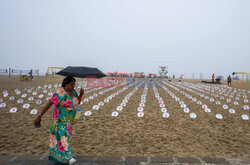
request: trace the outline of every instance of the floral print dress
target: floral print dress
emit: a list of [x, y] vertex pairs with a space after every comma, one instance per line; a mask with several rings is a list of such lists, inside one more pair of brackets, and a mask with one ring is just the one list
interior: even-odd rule
[[54, 106], [53, 112], [53, 116], [50, 125], [50, 130], [49, 159], [57, 162], [64, 163], [68, 163], [69, 161], [72, 157], [72, 153], [70, 145], [70, 139], [76, 111], [75, 110], [75, 109], [78, 104], [77, 94], [75, 90], [73, 90], [73, 98], [72, 98], [67, 94], [63, 88], [60, 88], [55, 91], [56, 92], [52, 95], [51, 100]]

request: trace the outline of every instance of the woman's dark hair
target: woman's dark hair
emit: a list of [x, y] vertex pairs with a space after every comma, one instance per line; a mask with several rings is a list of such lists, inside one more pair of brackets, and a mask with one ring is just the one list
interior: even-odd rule
[[62, 86], [63, 87], [64, 87], [68, 84], [74, 81], [76, 81], [76, 79], [75, 78], [71, 76], [67, 76], [67, 77], [63, 79]]

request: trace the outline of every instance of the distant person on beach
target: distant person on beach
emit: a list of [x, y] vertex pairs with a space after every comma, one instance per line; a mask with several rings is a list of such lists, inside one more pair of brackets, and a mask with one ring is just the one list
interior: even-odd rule
[[232, 86], [231, 85], [231, 81], [232, 81], [230, 74], [227, 79], [228, 85]]
[[34, 121], [35, 127], [40, 127], [41, 118], [48, 109], [54, 104], [52, 119], [50, 123], [50, 132], [49, 155], [49, 159], [57, 163], [72, 164], [77, 161], [73, 158], [70, 143], [71, 145], [71, 140], [70, 140], [72, 132], [72, 128], [74, 121], [78, 104], [80, 104], [84, 92], [81, 88], [79, 97], [77, 93], [74, 89], [75, 83], [76, 82], [75, 78], [69, 76], [64, 79], [62, 83], [62, 87], [56, 90], [48, 102]]
[[32, 72], [32, 68], [29, 72], [30, 79], [32, 82], [33, 77]]
[[212, 78], [212, 82], [214, 82], [215, 76], [213, 73]]

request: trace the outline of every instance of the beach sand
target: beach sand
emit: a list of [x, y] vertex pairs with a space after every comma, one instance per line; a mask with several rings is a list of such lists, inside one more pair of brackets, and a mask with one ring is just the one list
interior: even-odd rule
[[[188, 114], [184, 113], [179, 103], [174, 100], [166, 91], [161, 88], [156, 88], [164, 101], [171, 118], [163, 118], [161, 110], [152, 88], [150, 86], [146, 99], [146, 105], [144, 109], [144, 118], [137, 118], [137, 111], [144, 88], [140, 88], [132, 95], [128, 102], [126, 107], [120, 112], [118, 117], [112, 117], [111, 114], [121, 104], [122, 100], [134, 88], [129, 88], [114, 98], [103, 106], [98, 110], [92, 110], [92, 106], [97, 104], [116, 91], [122, 88], [115, 89], [97, 97], [89, 103], [84, 103], [81, 107], [92, 111], [92, 115], [87, 118], [86, 122], [80, 119], [75, 121], [73, 128], [71, 143], [72, 150], [75, 155], [116, 156], [148, 156], [171, 157], [196, 157], [233, 158], [250, 159], [250, 120], [246, 121], [242, 120], [241, 115], [246, 114], [250, 117], [250, 110], [243, 110], [242, 106], [235, 106], [231, 103], [226, 105], [236, 110], [236, 114], [231, 114], [222, 109], [222, 104], [226, 104], [226, 100], [221, 100], [220, 106], [214, 104], [186, 90], [182, 90], [205, 103], [212, 110], [211, 113], [206, 113], [199, 105], [168, 86], [166, 86], [169, 90], [182, 99], [191, 111], [197, 114], [197, 119], [191, 119]], [[33, 94], [26, 92], [28, 96], [24, 99], [24, 103], [28, 103], [31, 105], [29, 109], [23, 109], [21, 104], [17, 104], [16, 100], [22, 96], [14, 93], [15, 88], [21, 89], [35, 87], [51, 83], [44, 81], [44, 77], [39, 78], [35, 77], [33, 82], [20, 82], [19, 77], [9, 78], [3, 75], [0, 79], [1, 87], [1, 97], [7, 105], [5, 108], [0, 108], [0, 153], [14, 154], [18, 153], [40, 155], [48, 154], [49, 144], [49, 124], [52, 117], [52, 108], [49, 109], [42, 119], [41, 128], [35, 128], [33, 124], [36, 115], [30, 115], [30, 110], [36, 108], [40, 112], [43, 107], [46, 103], [45, 98], [42, 99], [43, 103], [38, 106], [35, 102], [39, 94], [35, 96], [35, 101], [28, 101], [28, 97]], [[15, 96], [15, 100], [11, 101], [7, 98], [2, 97], [3, 90], [8, 90], [10, 96]], [[18, 107], [17, 113], [9, 113], [10, 107]], [[223, 118], [222, 120], [214, 118], [217, 113], [222, 114]], [[201, 80], [185, 80], [190, 82], [199, 83]], [[99, 91], [86, 94], [83, 98], [91, 96], [90, 95]], [[55, 83], [61, 83], [62, 79], [58, 79]], [[244, 104], [241, 96], [239, 103]], [[240, 89], [240, 85], [233, 84]], [[248, 99], [250, 98], [250, 94], [247, 93]]]

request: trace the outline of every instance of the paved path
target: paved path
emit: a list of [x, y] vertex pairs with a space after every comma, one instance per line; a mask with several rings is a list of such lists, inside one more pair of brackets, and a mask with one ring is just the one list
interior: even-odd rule
[[[250, 160], [231, 159], [215, 158], [182, 158], [172, 157], [168, 158], [158, 157], [133, 157], [127, 156], [123, 157], [109, 156], [100, 157], [92, 156], [76, 156], [77, 162], [75, 165], [173, 165], [189, 165], [193, 164], [200, 165], [216, 165], [220, 164], [239, 165], [250, 165]], [[48, 160], [47, 154], [39, 157], [36, 157], [32, 155], [16, 155], [0, 154], [0, 165], [56, 165], [56, 164]]]

